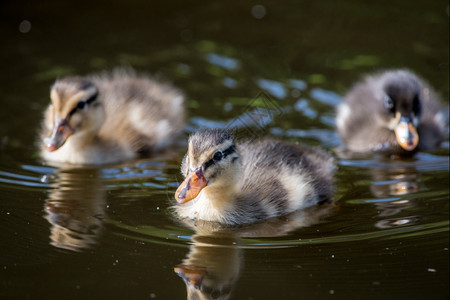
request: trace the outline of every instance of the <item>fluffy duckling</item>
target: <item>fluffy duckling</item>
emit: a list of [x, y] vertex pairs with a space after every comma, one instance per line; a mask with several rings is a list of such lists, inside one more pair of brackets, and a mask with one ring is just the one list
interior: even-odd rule
[[133, 70], [116, 69], [111, 73], [106, 73], [84, 77], [68, 77], [57, 80], [51, 88], [51, 103], [45, 112], [41, 137], [43, 141], [41, 152], [43, 158], [49, 161], [77, 164], [97, 164], [110, 163], [133, 158], [140, 154], [146, 154], [150, 152], [160, 150], [172, 143], [180, 136], [184, 125], [184, 98], [181, 92], [170, 85], [145, 76], [137, 76]]
[[268, 139], [259, 141], [245, 141], [237, 143], [229, 132], [219, 129], [209, 129], [199, 131], [190, 136], [187, 153], [182, 163], [181, 172], [186, 178], [177, 189], [175, 197], [179, 204], [174, 208], [180, 217], [200, 220], [211, 221], [232, 225], [251, 223], [277, 216], [284, 215], [299, 209], [323, 202], [331, 197], [332, 189], [331, 185], [334, 168], [333, 158], [326, 152], [320, 149], [306, 146]]
[[366, 77], [363, 81], [355, 85], [345, 97], [344, 101], [337, 108], [336, 124], [341, 139], [348, 149], [355, 152], [376, 152], [381, 154], [406, 156], [414, 154], [417, 150], [428, 150], [437, 147], [443, 139], [444, 133], [444, 122], [437, 99], [432, 89], [423, 81], [411, 72], [406, 70], [391, 70]]

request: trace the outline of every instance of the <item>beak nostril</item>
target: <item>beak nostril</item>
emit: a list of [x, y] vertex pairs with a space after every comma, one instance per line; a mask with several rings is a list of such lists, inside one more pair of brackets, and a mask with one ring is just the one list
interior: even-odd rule
[[180, 204], [186, 203], [193, 199], [197, 197], [197, 196], [206, 185], [207, 187], [207, 183], [201, 172], [200, 174], [196, 172], [195, 173], [189, 172], [183, 183], [181, 183], [176, 192], [175, 197]]

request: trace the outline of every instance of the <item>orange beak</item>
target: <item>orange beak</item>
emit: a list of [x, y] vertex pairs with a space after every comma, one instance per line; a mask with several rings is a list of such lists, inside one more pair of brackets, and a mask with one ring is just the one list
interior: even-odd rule
[[419, 136], [416, 129], [413, 124], [409, 118], [401, 117], [400, 121], [394, 130], [396, 137], [397, 141], [402, 148], [408, 151], [412, 151], [417, 147], [419, 140]]
[[192, 172], [189, 172], [185, 179], [178, 188], [175, 194], [175, 197], [179, 204], [183, 204], [192, 200], [196, 198], [203, 188], [207, 186], [207, 182], [205, 178], [201, 169], [200, 168]]
[[56, 150], [62, 146], [70, 135], [74, 132], [65, 119], [61, 121], [59, 121], [55, 120], [53, 129], [50, 136], [44, 139], [44, 143], [48, 151], [52, 152]]

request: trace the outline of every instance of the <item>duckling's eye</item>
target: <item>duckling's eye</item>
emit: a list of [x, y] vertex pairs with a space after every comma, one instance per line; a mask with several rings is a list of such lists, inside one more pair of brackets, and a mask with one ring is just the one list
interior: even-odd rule
[[83, 109], [85, 107], [86, 103], [85, 101], [79, 101], [76, 108], [79, 109]]
[[385, 108], [390, 111], [393, 112], [394, 112], [394, 104], [393, 100], [389, 97], [386, 97], [384, 103]]
[[218, 161], [220, 161], [223, 157], [223, 156], [222, 152], [218, 151], [216, 152], [215, 152], [213, 156], [213, 160], [217, 162]]

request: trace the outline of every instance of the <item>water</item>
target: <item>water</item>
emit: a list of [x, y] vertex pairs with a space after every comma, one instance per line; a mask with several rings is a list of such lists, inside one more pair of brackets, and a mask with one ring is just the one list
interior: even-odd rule
[[[181, 177], [178, 167], [186, 147], [175, 148], [165, 155], [96, 168], [59, 168], [42, 162], [37, 155], [36, 139], [41, 114], [48, 102], [48, 90], [55, 78], [71, 74], [83, 74], [120, 65], [130, 65], [141, 71], [155, 73], [187, 91], [189, 119], [186, 129], [189, 133], [200, 127], [249, 127], [251, 133], [272, 135], [282, 139], [322, 146], [332, 151], [339, 146], [334, 124], [334, 108], [344, 93], [361, 74], [384, 68], [407, 67], [426, 78], [442, 96], [444, 107], [448, 111], [449, 80], [448, 59], [448, 3], [443, 1], [380, 1], [376, 3], [319, 1], [240, 3], [206, 1], [156, 3], [141, 1], [54, 2], [40, 3], [11, 1], [0, 5], [0, 31], [4, 41], [0, 53], [2, 59], [0, 111], [0, 298], [29, 299], [154, 299], [182, 299], [200, 292], [194, 287], [201, 284], [203, 296], [237, 299], [320, 299], [325, 298], [366, 299], [447, 299], [449, 295], [449, 189], [449, 141], [445, 141], [441, 149], [404, 160], [388, 160], [377, 157], [339, 158], [333, 205], [313, 208], [261, 224], [226, 230], [205, 224], [181, 223], [172, 212], [173, 194]], [[261, 99], [270, 100], [277, 113], [261, 116], [258, 109]]]

